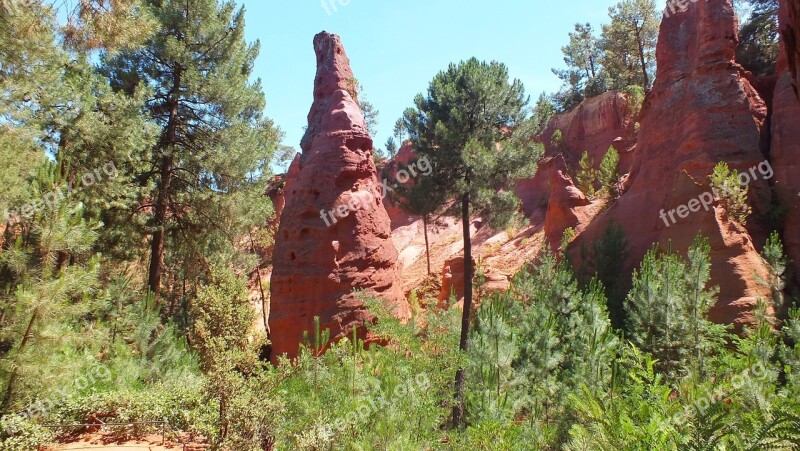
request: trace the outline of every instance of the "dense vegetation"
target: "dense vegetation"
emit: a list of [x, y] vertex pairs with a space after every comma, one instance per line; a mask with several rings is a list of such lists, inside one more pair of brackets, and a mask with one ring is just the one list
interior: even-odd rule
[[[786, 295], [786, 264], [779, 238], [773, 235], [763, 251], [771, 298], [764, 299], [754, 327], [740, 334], [707, 320], [719, 290], [709, 284], [711, 269], [708, 241], [699, 236], [685, 256], [655, 247], [632, 275], [623, 273], [627, 231], [612, 223], [596, 243], [581, 249], [582, 263], [573, 270], [564, 249], [546, 250], [515, 277], [509, 292], [474, 299], [479, 311], [470, 314], [473, 277], [467, 277], [467, 309], [440, 309], [435, 300], [412, 296], [414, 318], [402, 325], [373, 299], [363, 299], [376, 316], [369, 345], [356, 336], [330, 344], [327, 330], [311, 330], [298, 359], [271, 366], [264, 357], [268, 338], [252, 331], [258, 319], [248, 300], [248, 281], [268, 257], [272, 236], [261, 228], [273, 213], [262, 192], [270, 177], [269, 163], [280, 151], [280, 132], [263, 113], [265, 102], [260, 82], [250, 80], [259, 45], [244, 41], [244, 12], [233, 3], [214, 0], [93, 0], [81, 3], [64, 26], [54, 5], [36, 1], [12, 14], [0, 7], [0, 210], [5, 212], [0, 251], [0, 450], [27, 450], [82, 430], [50, 429], [49, 424], [167, 421], [170, 436], [183, 431], [222, 450], [309, 449], [568, 449], [581, 450], [718, 449], [800, 449], [800, 312]], [[501, 228], [517, 220], [519, 201], [506, 187], [534, 172], [542, 148], [529, 142], [555, 112], [606, 89], [625, 89], [640, 96], [652, 84], [657, 17], [652, 0], [625, 0], [610, 10], [611, 22], [596, 39], [590, 26], [578, 26], [564, 50], [568, 69], [559, 73], [567, 84], [554, 102], [543, 94], [530, 110], [523, 87], [502, 64], [467, 60], [440, 73], [399, 122], [387, 150], [391, 155], [408, 138], [439, 174], [401, 190], [403, 205], [425, 217], [484, 215]], [[613, 200], [618, 196], [619, 154], [613, 146], [599, 163], [585, 155], [574, 177], [588, 195]], [[758, 1], [741, 56], [769, 73], [773, 3]], [[737, 220], [747, 220], [746, 193], [726, 189], [726, 206]], [[714, 173], [716, 186], [730, 184], [731, 172], [721, 164]], [[160, 426], [137, 425], [117, 432], [139, 436]], [[483, 275], [477, 271], [475, 293], [482, 293]], [[378, 112], [361, 99], [371, 118]]]

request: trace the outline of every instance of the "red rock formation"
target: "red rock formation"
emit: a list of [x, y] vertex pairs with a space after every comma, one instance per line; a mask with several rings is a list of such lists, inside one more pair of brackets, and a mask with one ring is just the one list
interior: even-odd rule
[[[341, 337], [350, 329], [368, 321], [372, 318], [353, 294], [353, 289], [363, 289], [386, 300], [401, 318], [409, 315], [408, 305], [402, 294], [396, 267], [397, 253], [391, 241], [389, 219], [383, 206], [381, 189], [373, 159], [373, 143], [366, 129], [364, 118], [352, 91], [354, 78], [346, 55], [338, 36], [322, 32], [313, 39], [318, 68], [314, 88], [314, 102], [310, 111], [308, 129], [301, 143], [302, 154], [298, 162], [297, 182], [285, 192], [285, 204], [276, 241], [271, 289], [271, 309], [270, 322], [273, 362], [280, 354], [295, 356], [304, 331], [312, 330], [314, 317], [319, 315], [323, 328], [330, 328], [332, 337]], [[338, 209], [342, 213], [339, 218], [329, 214], [325, 220], [322, 213]]]
[[[638, 170], [634, 169], [630, 189], [580, 238], [584, 243], [599, 235], [612, 217], [627, 231], [631, 246], [631, 263], [636, 263], [655, 242], [665, 248], [671, 240], [673, 250], [684, 252], [699, 232], [710, 238], [712, 247], [712, 283], [720, 286], [720, 302], [711, 312], [712, 320], [739, 325], [752, 321], [751, 311], [758, 297], [765, 298], [767, 292], [757, 278], [764, 277], [761, 259], [747, 230], [729, 221], [720, 205], [715, 205], [713, 211], [700, 210], [668, 227], [660, 214], [687, 204], [709, 189], [708, 177], [717, 163], [723, 161], [740, 170], [752, 167], [765, 160], [758, 146], [766, 116], [766, 106], [744, 76], [744, 70], [733, 61], [738, 39], [735, 16], [730, 0], [709, 0], [693, 3], [685, 13], [673, 15], [662, 22], [657, 50], [658, 69], [655, 83], [646, 100], [640, 121], [641, 126], [636, 147]], [[755, 207], [769, 205], [770, 191], [767, 182], [760, 180], [751, 185], [751, 199]]]
[[800, 61], [800, 5], [796, 1], [782, 0], [780, 8], [781, 36], [781, 50], [778, 66], [778, 80], [773, 99], [771, 159], [776, 172], [775, 187], [780, 203], [788, 209], [785, 226], [784, 239], [786, 250], [794, 263], [795, 274], [800, 276], [800, 196], [800, 176], [800, 107], [797, 92], [796, 72]]
[[[611, 91], [585, 101], [573, 110], [553, 117], [541, 135], [536, 138], [545, 145], [545, 153], [535, 177], [521, 182], [517, 186], [516, 192], [522, 201], [524, 210], [533, 223], [543, 223], [549, 208], [551, 192], [551, 182], [560, 169], [566, 176], [572, 172], [566, 168], [576, 168], [584, 152], [588, 152], [597, 166], [612, 144], [621, 154], [620, 171], [626, 174], [632, 165], [633, 146], [635, 139], [633, 125], [636, 119], [630, 114], [628, 99], [625, 94]], [[554, 146], [551, 139], [558, 129], [564, 137], [561, 146]], [[559, 196], [569, 195], [564, 193], [553, 193]], [[570, 226], [566, 225], [562, 230]]]
[[592, 204], [580, 190], [576, 188], [568, 174], [564, 159], [560, 156], [555, 159], [555, 169], [550, 171], [551, 175], [549, 186], [550, 190], [549, 201], [544, 228], [548, 244], [557, 249], [562, 239], [564, 231], [568, 228], [577, 229], [588, 224], [592, 218], [586, 214], [586, 207]]

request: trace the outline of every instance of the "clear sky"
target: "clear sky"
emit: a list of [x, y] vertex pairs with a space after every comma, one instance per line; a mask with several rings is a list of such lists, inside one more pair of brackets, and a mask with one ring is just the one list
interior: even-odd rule
[[246, 26], [248, 41], [260, 40], [262, 47], [254, 73], [262, 79], [267, 99], [267, 113], [286, 134], [284, 144], [298, 148], [312, 99], [315, 59], [312, 43], [313, 36], [323, 30], [340, 35], [349, 57], [355, 76], [363, 84], [366, 97], [380, 112], [376, 147], [382, 147], [391, 134], [394, 123], [412, 103], [415, 95], [426, 90], [430, 80], [450, 63], [473, 57], [503, 62], [508, 66], [512, 77], [520, 78], [533, 102], [541, 92], [558, 90], [559, 82], [550, 69], [563, 66], [560, 48], [567, 43], [569, 34], [576, 22], [591, 22], [598, 30], [600, 24], [607, 22], [608, 9], [616, 0], [284, 0], [239, 0], [247, 9]]

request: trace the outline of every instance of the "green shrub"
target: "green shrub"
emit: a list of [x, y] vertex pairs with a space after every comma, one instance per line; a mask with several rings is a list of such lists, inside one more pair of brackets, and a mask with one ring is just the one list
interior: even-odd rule
[[628, 85], [623, 91], [627, 94], [628, 98], [629, 106], [629, 116], [635, 119], [638, 118], [645, 99], [645, 94], [644, 90], [641, 86], [637, 85]]
[[735, 170], [731, 170], [727, 163], [721, 162], [716, 165], [710, 178], [713, 190], [728, 214], [729, 218], [743, 225], [746, 225], [748, 216], [752, 214], [752, 210], [747, 201], [749, 188], [746, 186], [742, 186], [739, 182], [739, 172]]
[[0, 420], [0, 449], [7, 451], [29, 451], [39, 449], [40, 446], [44, 446], [48, 444], [53, 440], [54, 436], [51, 430], [40, 425], [21, 415], [5, 415]]

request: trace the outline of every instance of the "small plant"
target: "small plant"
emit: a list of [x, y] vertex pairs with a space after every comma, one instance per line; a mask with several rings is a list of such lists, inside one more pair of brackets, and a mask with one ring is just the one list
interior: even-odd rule
[[598, 178], [598, 171], [594, 169], [594, 161], [591, 157], [588, 152], [584, 152], [579, 164], [579, 169], [576, 176], [577, 186], [589, 199], [593, 198], [596, 192], [595, 185]]
[[711, 177], [712, 189], [731, 219], [742, 225], [746, 225], [748, 216], [752, 213], [752, 208], [747, 204], [748, 191], [748, 187], [740, 184], [738, 171], [730, 169], [727, 163], [721, 162], [715, 167]]
[[553, 148], [563, 152], [564, 149], [565, 141], [563, 133], [559, 128], [553, 134], [551, 138], [551, 144]]
[[629, 109], [630, 117], [634, 118], [638, 118], [645, 99], [645, 93], [642, 87], [637, 85], [629, 85], [623, 91], [628, 95]]
[[604, 191], [612, 199], [619, 197], [619, 181], [620, 177], [619, 172], [619, 165], [620, 157], [618, 152], [612, 145], [608, 150], [601, 162], [598, 173], [598, 177], [601, 187], [601, 191]]

